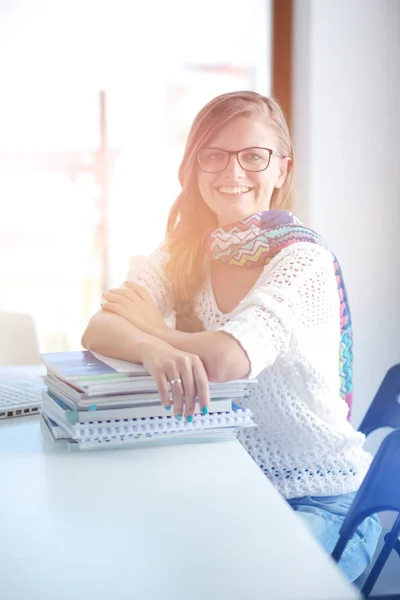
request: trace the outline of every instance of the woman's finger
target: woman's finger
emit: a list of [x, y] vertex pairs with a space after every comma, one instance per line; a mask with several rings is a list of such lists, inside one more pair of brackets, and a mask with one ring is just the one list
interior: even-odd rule
[[190, 422], [193, 420], [193, 416], [195, 412], [196, 392], [196, 388], [193, 375], [192, 363], [189, 357], [184, 357], [178, 364], [178, 369], [180, 373], [180, 377], [182, 381], [183, 390], [185, 407], [184, 406], [186, 420]]
[[155, 376], [156, 385], [159, 392], [161, 404], [169, 411], [171, 407], [171, 404], [168, 386], [168, 382], [167, 378], [165, 374], [161, 372], [161, 373]]
[[129, 299], [124, 296], [124, 295], [107, 292], [103, 294], [103, 296], [108, 302], [112, 303], [116, 303], [121, 305], [127, 308], [131, 308], [132, 304]]
[[132, 302], [136, 302], [141, 301], [141, 297], [133, 290], [132, 290], [125, 288], [116, 288], [108, 290], [109, 295], [111, 293], [121, 297], [125, 297], [126, 298]]
[[112, 312], [121, 316], [130, 321], [129, 316], [129, 311], [126, 307], [119, 303], [106, 301], [101, 304], [101, 309], [104, 310], [108, 310], [106, 311]]
[[200, 358], [196, 356], [193, 361], [193, 372], [196, 389], [197, 396], [201, 410], [202, 414], [207, 414], [209, 411], [210, 405], [209, 384], [206, 372], [203, 364]]
[[172, 398], [174, 409], [174, 414], [179, 420], [182, 419], [183, 414], [184, 410], [184, 403], [185, 401], [182, 380], [177, 371], [173, 371], [166, 375], [169, 382]]
[[124, 286], [134, 293], [138, 295], [141, 299], [147, 301], [149, 300], [153, 302], [152, 298], [148, 291], [142, 286], [139, 284], [132, 282], [127, 282], [129, 281], [125, 282], [124, 281]]

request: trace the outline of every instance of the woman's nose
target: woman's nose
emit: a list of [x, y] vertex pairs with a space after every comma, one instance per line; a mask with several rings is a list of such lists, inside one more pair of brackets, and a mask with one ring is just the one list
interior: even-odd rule
[[233, 178], [244, 174], [244, 170], [240, 165], [238, 159], [238, 157], [234, 155], [230, 155], [228, 164], [225, 169], [223, 174], [227, 177], [233, 177]]

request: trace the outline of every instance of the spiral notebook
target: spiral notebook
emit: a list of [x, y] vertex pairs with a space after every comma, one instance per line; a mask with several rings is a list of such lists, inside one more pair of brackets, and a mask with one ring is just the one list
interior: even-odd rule
[[142, 445], [142, 442], [149, 442], [145, 445], [156, 445], [170, 442], [176, 437], [176, 441], [199, 441], [208, 437], [219, 438], [235, 436], [239, 428], [255, 426], [252, 412], [248, 409], [242, 409], [236, 406], [232, 411], [215, 413], [207, 415], [195, 415], [193, 422], [179, 421], [172, 416], [100, 421], [74, 424], [62, 422], [54, 415], [46, 413], [47, 420], [42, 417], [54, 440], [64, 436], [51, 430], [58, 427], [67, 434], [69, 443], [79, 446], [75, 449], [99, 449], [103, 447], [133, 445]]

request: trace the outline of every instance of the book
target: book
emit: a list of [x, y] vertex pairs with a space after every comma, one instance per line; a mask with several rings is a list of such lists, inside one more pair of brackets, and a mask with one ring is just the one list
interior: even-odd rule
[[232, 401], [244, 398], [249, 382], [245, 380], [237, 380], [225, 383], [209, 383], [210, 404], [208, 416], [196, 412], [191, 423], [177, 419], [162, 406], [155, 380], [142, 365], [121, 361], [86, 351], [49, 353], [41, 355], [47, 371], [41, 417], [41, 427], [44, 433], [55, 441], [66, 440], [72, 449], [101, 449], [105, 447], [118, 447], [151, 445], [232, 439], [241, 427], [255, 426], [250, 410], [242, 409]]
[[[85, 401], [92, 396], [104, 396], [108, 394], [143, 393], [155, 393], [157, 390], [154, 378], [150, 376], [143, 366], [138, 364], [106, 357], [97, 353], [86, 351], [73, 351], [71, 352], [47, 353], [41, 355], [42, 362], [46, 368], [48, 374], [67, 384], [72, 388], [86, 395]], [[252, 382], [245, 380], [236, 380], [231, 382], [217, 384], [210, 382], [210, 391], [218, 390], [222, 397], [230, 395], [229, 391], [233, 388], [237, 389], [241, 385], [244, 394], [247, 385]]]
[[102, 395], [87, 396], [88, 394], [80, 392], [51, 374], [44, 377], [43, 381], [48, 389], [73, 407], [79, 408], [83, 410], [95, 410], [100, 403], [103, 408], [107, 406], [114, 407], [118, 407], [131, 406], [138, 402], [143, 403], [152, 403], [160, 398], [158, 391], [150, 392], [122, 393], [109, 393]]
[[69, 434], [53, 420], [46, 415], [43, 411], [41, 414], [41, 428], [47, 430], [47, 432], [50, 432], [53, 440], [69, 439]]
[[[240, 427], [255, 427], [250, 409], [242, 409], [234, 404], [232, 411], [217, 413], [210, 415], [195, 415], [192, 423], [177, 421], [173, 416], [136, 419], [110, 420], [90, 423], [79, 423], [73, 424], [64, 422], [54, 414], [42, 415], [47, 429], [52, 435], [54, 440], [62, 438], [65, 431], [68, 435], [68, 439], [70, 443], [79, 445], [79, 449], [99, 449], [106, 447], [125, 447], [129, 445], [142, 445], [142, 442], [146, 442], [150, 445], [168, 443], [173, 439], [175, 443], [190, 442], [208, 439], [223, 439], [235, 437]], [[63, 432], [53, 433], [59, 426]]]
[[[52, 413], [64, 421], [68, 423], [89, 422], [118, 419], [148, 417], [161, 417], [169, 415], [166, 409], [162, 406], [158, 394], [152, 402], [140, 402], [140, 398], [132, 405], [124, 408], [112, 406], [104, 409], [100, 409], [84, 410], [79, 410], [71, 406], [68, 400], [64, 396], [60, 396], [48, 387], [47, 391], [42, 390], [42, 409], [44, 413]], [[228, 411], [232, 410], [232, 403], [231, 399], [219, 399], [210, 401], [210, 413]], [[200, 409], [197, 404], [198, 413]]]
[[[131, 388], [135, 390], [144, 391], [151, 379], [142, 365], [125, 361], [119, 361], [87, 351], [72, 351], [41, 354], [41, 360], [48, 372], [75, 389], [88, 395], [92, 392], [103, 393], [113, 393], [120, 384], [123, 388]], [[129, 380], [135, 378], [135, 385]], [[137, 385], [143, 382], [143, 386]], [[155, 388], [153, 383], [151, 389]]]
[[[89, 396], [85, 393], [79, 392], [53, 375], [50, 374], [44, 377], [44, 382], [48, 389], [55, 395], [66, 402], [72, 408], [78, 410], [95, 410], [100, 407], [105, 408], [128, 407], [136, 405], [138, 403], [142, 404], [147, 403], [151, 404], [159, 400], [159, 394], [158, 390], [151, 392], [142, 392], [117, 394], [93, 395]], [[230, 399], [242, 399], [245, 393], [242, 382], [230, 385], [229, 394]], [[222, 399], [226, 395], [226, 391], [222, 391], [216, 385], [210, 388], [210, 400]]]

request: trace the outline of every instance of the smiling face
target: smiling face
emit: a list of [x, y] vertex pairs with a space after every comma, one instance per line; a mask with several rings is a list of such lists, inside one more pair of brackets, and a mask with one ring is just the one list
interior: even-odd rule
[[[272, 194], [275, 188], [280, 188], [284, 183], [287, 173], [290, 159], [277, 156], [273, 154], [267, 169], [257, 172], [244, 170], [240, 165], [236, 157], [231, 155], [228, 164], [224, 170], [216, 173], [203, 172], [198, 165], [198, 186], [203, 200], [216, 215], [220, 226], [223, 226], [240, 221], [246, 217], [261, 211], [265, 211], [269, 209]], [[276, 135], [272, 127], [266, 124], [260, 117], [238, 117], [227, 123], [207, 144], [207, 148], [212, 147], [230, 151], [237, 151], [252, 147], [268, 148], [279, 152]]]

